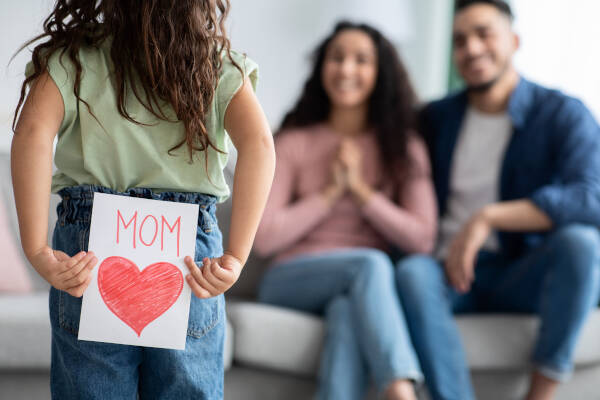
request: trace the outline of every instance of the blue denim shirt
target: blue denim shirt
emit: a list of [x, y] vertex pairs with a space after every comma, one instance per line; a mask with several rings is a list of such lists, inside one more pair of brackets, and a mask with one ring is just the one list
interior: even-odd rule
[[[583, 103], [558, 91], [546, 88], [522, 78], [510, 97], [508, 108], [514, 131], [504, 155], [501, 171], [499, 192], [500, 200], [529, 199], [551, 218], [555, 227], [578, 223], [600, 226], [600, 127]], [[454, 150], [468, 104], [467, 91], [462, 91], [427, 105], [420, 114], [420, 128], [429, 148], [440, 216], [444, 214], [449, 192], [450, 173]], [[529, 249], [540, 244], [545, 234], [541, 233], [501, 233], [500, 238], [503, 251], [509, 256], [519, 256]]]

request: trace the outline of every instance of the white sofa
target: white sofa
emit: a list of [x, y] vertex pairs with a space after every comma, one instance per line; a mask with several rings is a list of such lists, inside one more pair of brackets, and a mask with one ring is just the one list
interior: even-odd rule
[[[315, 377], [324, 331], [323, 321], [316, 316], [260, 304], [253, 301], [256, 286], [267, 261], [251, 258], [238, 282], [228, 294], [227, 312], [229, 321], [226, 348], [225, 400], [309, 399], [312, 395], [315, 387]], [[49, 399], [50, 330], [48, 317], [47, 286], [31, 269], [35, 292], [25, 295], [0, 294], [0, 399]], [[501, 315], [458, 316], [458, 323], [462, 334], [478, 397], [485, 400], [521, 399], [527, 386], [528, 358], [536, 332], [537, 319], [529, 316]], [[576, 352], [576, 371], [572, 380], [560, 388], [558, 400], [600, 400], [600, 310], [596, 310], [587, 324]], [[16, 235], [16, 220], [11, 200], [8, 155], [0, 154], [0, 193], [8, 202]], [[225, 204], [218, 211], [221, 227], [227, 227], [229, 204]], [[54, 195], [51, 215], [55, 218], [54, 206], [58, 199]]]

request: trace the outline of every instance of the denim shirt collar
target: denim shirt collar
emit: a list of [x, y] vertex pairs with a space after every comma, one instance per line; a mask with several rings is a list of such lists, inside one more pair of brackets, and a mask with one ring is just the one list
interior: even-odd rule
[[519, 75], [519, 81], [516, 87], [510, 96], [507, 112], [515, 129], [519, 129], [523, 128], [530, 110], [533, 106], [534, 84]]
[[[507, 112], [515, 129], [521, 129], [524, 125], [528, 114], [533, 105], [534, 84], [521, 76], [519, 76], [519, 80], [509, 99]], [[461, 110], [459, 117], [461, 122], [469, 105], [468, 94], [466, 89], [459, 94], [457, 105]]]

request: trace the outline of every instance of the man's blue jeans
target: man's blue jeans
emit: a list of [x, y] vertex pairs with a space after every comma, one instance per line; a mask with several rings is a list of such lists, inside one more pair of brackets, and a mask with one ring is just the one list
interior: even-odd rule
[[408, 334], [402, 310], [399, 304], [394, 282], [394, 266], [389, 256], [378, 250], [361, 248], [340, 250], [308, 256], [302, 256], [273, 267], [266, 274], [262, 281], [259, 292], [260, 301], [307, 312], [325, 315], [327, 328], [324, 351], [321, 360], [318, 399], [361, 399], [367, 389], [370, 374], [377, 388], [383, 391], [393, 380], [402, 378], [420, 381], [423, 377]]
[[[50, 318], [52, 329], [51, 390], [52, 399], [174, 399], [179, 400], [192, 398], [214, 400], [223, 398], [223, 349], [225, 329], [224, 299], [222, 295], [208, 299], [200, 299], [192, 294], [185, 351], [77, 340], [82, 299], [71, 296], [65, 292], [52, 288], [50, 292]], [[222, 255], [222, 237], [215, 218], [216, 201], [214, 197], [196, 193], [181, 193], [173, 192], [155, 193], [148, 189], [136, 188], [120, 194], [103, 187], [85, 185], [63, 189], [60, 193], [62, 200], [58, 207], [58, 218], [53, 237], [53, 247], [72, 256], [83, 250], [87, 250], [93, 197], [94, 192], [100, 192], [178, 202], [195, 203], [200, 205], [196, 242], [195, 260], [199, 262], [204, 257], [216, 257]]]
[[573, 352], [582, 327], [591, 310], [597, 305], [600, 294], [600, 235], [596, 228], [580, 225], [571, 225], [556, 230], [548, 236], [542, 245], [528, 254], [516, 260], [508, 260], [501, 255], [485, 252], [479, 253], [475, 273], [475, 280], [470, 292], [461, 296], [447, 286], [443, 268], [436, 260], [425, 256], [413, 256], [400, 261], [397, 270], [398, 292], [404, 308], [411, 336], [425, 375], [426, 384], [434, 399], [449, 399], [464, 400], [473, 398], [467, 367], [452, 313], [497, 312], [528, 313], [538, 314], [541, 321], [532, 361], [537, 371], [550, 379], [561, 381], [567, 379], [573, 369]]

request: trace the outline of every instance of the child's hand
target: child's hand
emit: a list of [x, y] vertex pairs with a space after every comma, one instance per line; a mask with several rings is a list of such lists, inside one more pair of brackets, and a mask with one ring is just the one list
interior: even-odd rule
[[35, 254], [29, 256], [29, 260], [38, 273], [55, 288], [66, 292], [75, 297], [81, 297], [91, 280], [92, 276], [91, 272], [98, 261], [93, 252], [81, 252], [72, 257], [69, 256], [62, 251], [54, 250], [47, 245]]
[[198, 267], [190, 256], [185, 257], [185, 263], [191, 272], [185, 277], [195, 295], [200, 298], [208, 298], [219, 295], [229, 289], [238, 280], [242, 268], [242, 264], [239, 259], [229, 254], [225, 254], [219, 258], [204, 258], [202, 268]]

